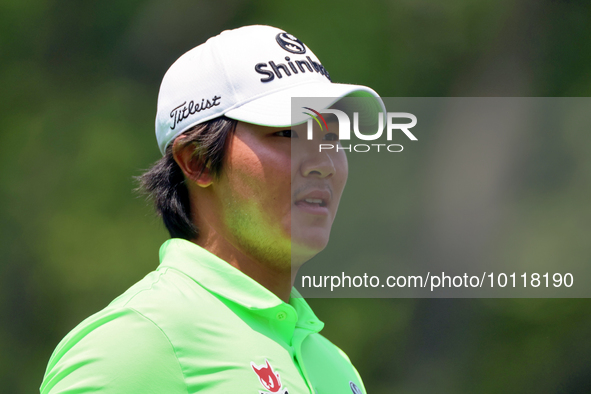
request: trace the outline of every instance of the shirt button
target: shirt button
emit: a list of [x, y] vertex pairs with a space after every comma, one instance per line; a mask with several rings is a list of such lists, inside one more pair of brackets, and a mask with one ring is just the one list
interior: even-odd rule
[[277, 312], [276, 318], [279, 320], [285, 320], [287, 316], [288, 315], [284, 312], [279, 312], [278, 314]]

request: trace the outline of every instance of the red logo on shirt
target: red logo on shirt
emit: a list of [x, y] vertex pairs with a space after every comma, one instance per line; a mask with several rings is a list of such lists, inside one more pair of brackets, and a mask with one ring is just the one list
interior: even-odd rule
[[[265, 359], [266, 365], [258, 366], [253, 362], [251, 362], [251, 366], [253, 370], [257, 375], [261, 383], [265, 389], [272, 393], [277, 393], [283, 389], [279, 374], [274, 371], [268, 360]], [[286, 389], [283, 390], [282, 393], [287, 393]]]

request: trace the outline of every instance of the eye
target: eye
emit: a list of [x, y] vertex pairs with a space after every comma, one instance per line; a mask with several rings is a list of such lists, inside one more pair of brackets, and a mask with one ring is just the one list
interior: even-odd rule
[[324, 135], [323, 140], [330, 141], [338, 141], [339, 139], [338, 135], [334, 133], [328, 133]]
[[282, 137], [293, 138], [298, 138], [298, 136], [297, 132], [290, 129], [286, 129], [277, 132], [272, 135], [274, 135]]

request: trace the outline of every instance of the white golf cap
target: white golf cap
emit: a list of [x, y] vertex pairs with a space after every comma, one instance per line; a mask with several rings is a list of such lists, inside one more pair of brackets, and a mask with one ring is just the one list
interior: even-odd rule
[[156, 119], [156, 135], [160, 151], [164, 154], [167, 147], [178, 135], [196, 125], [223, 115], [232, 119], [263, 126], [280, 127], [295, 125], [305, 121], [309, 118], [303, 114], [301, 119], [292, 119], [291, 97], [304, 97], [327, 98], [326, 107], [343, 96], [379, 97], [376, 92], [365, 86], [332, 83], [326, 70], [314, 54], [297, 38], [275, 27], [256, 25], [225, 31], [182, 55], [167, 71], [160, 86]]

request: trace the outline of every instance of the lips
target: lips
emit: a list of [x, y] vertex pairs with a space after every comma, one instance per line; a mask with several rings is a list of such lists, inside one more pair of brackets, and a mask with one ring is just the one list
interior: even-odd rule
[[304, 192], [297, 196], [295, 202], [295, 206], [306, 212], [311, 214], [322, 215], [328, 214], [328, 207], [332, 198], [332, 194], [329, 189], [316, 189], [312, 190], [308, 190]]

